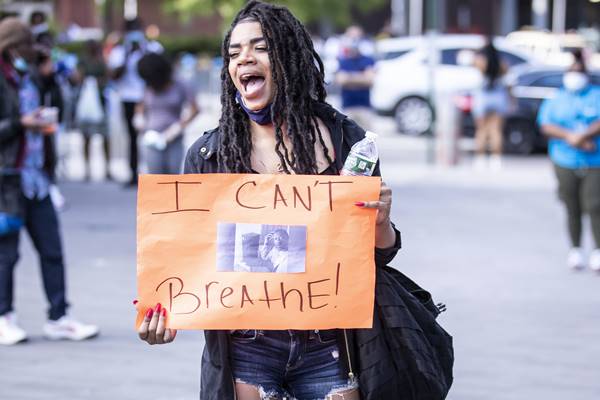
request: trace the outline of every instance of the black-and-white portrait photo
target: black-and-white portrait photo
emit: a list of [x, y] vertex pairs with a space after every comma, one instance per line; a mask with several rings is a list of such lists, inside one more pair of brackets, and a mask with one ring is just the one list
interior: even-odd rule
[[297, 273], [305, 272], [306, 246], [306, 226], [294, 225], [272, 225], [262, 224], [228, 223], [218, 223], [217, 242], [217, 271]]

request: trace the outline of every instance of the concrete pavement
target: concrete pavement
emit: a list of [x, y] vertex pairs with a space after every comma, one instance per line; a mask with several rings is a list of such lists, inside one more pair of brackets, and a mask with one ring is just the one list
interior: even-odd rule
[[[454, 336], [456, 357], [455, 382], [448, 398], [454, 400], [594, 400], [600, 398], [600, 277], [588, 271], [574, 273], [564, 268], [567, 245], [562, 209], [554, 193], [554, 178], [544, 157], [508, 158], [501, 173], [475, 172], [465, 165], [454, 169], [438, 169], [425, 165], [426, 142], [385, 134], [379, 138], [384, 178], [394, 191], [393, 218], [403, 234], [404, 248], [392, 263], [433, 293], [435, 300], [447, 303], [448, 309], [438, 320]], [[46, 342], [40, 335], [46, 309], [36, 258], [26, 235], [22, 235], [21, 260], [16, 271], [16, 307], [23, 326], [32, 335], [29, 343], [9, 348], [0, 347], [0, 400], [97, 399], [197, 399], [202, 338], [201, 332], [181, 332], [174, 344], [149, 347], [135, 337], [132, 300], [135, 294], [135, 192], [121, 189], [117, 184], [68, 182], [61, 185], [70, 205], [61, 217], [72, 313], [80, 319], [101, 325], [101, 337], [85, 343]]]

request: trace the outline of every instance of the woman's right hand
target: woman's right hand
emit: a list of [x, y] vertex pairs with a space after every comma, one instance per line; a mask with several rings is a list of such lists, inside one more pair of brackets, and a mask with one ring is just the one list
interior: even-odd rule
[[139, 338], [151, 345], [158, 344], [164, 344], [171, 343], [175, 338], [178, 330], [166, 328], [165, 325], [167, 312], [166, 309], [161, 307], [160, 303], [155, 306], [155, 309], [150, 308], [147, 310], [144, 318], [138, 330]]
[[272, 245], [273, 243], [273, 233], [270, 233], [265, 236], [265, 245]]

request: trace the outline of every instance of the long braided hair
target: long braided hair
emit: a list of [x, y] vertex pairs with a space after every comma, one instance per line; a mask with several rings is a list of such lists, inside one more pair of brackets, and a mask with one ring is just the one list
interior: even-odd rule
[[[276, 145], [275, 150], [280, 159], [282, 171], [286, 173], [309, 174], [318, 173], [315, 151], [315, 144], [318, 139], [328, 162], [332, 163], [318, 125], [314, 109], [315, 102], [325, 102], [324, 71], [323, 63], [314, 49], [312, 41], [306, 29], [292, 14], [287, 8], [252, 0], [247, 3], [238, 13], [224, 39], [222, 47], [223, 67], [221, 72], [222, 90], [221, 96], [222, 114], [219, 122], [220, 144], [218, 154], [219, 168], [225, 172], [242, 173], [251, 172], [251, 160], [252, 144], [249, 119], [235, 99], [237, 89], [229, 75], [228, 66], [230, 57], [228, 52], [232, 30], [241, 21], [255, 21], [260, 23], [268, 50], [275, 93], [271, 106], [271, 116], [275, 127]], [[292, 147], [288, 149], [284, 141], [284, 134], [288, 137]], [[282, 124], [286, 124], [286, 134], [282, 129]]]

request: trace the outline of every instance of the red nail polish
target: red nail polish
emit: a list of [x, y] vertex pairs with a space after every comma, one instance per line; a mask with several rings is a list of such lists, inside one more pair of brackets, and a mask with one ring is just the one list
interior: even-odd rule
[[154, 310], [157, 314], [158, 313], [160, 312], [162, 307], [160, 303], [157, 303], [157, 304]]
[[363, 202], [355, 202], [355, 204], [354, 202], [355, 206], [360, 207], [362, 207], [366, 204]]
[[166, 317], [167, 312], [165, 307], [164, 309], [163, 307], [162, 312], [162, 316], [165, 317]]
[[149, 308], [146, 313], [146, 318], [148, 318], [148, 319], [152, 318], [154, 311], [152, 308]]
[[133, 301], [133, 305], [136, 305], [138, 302], [138, 300], [136, 299], [134, 300]]

